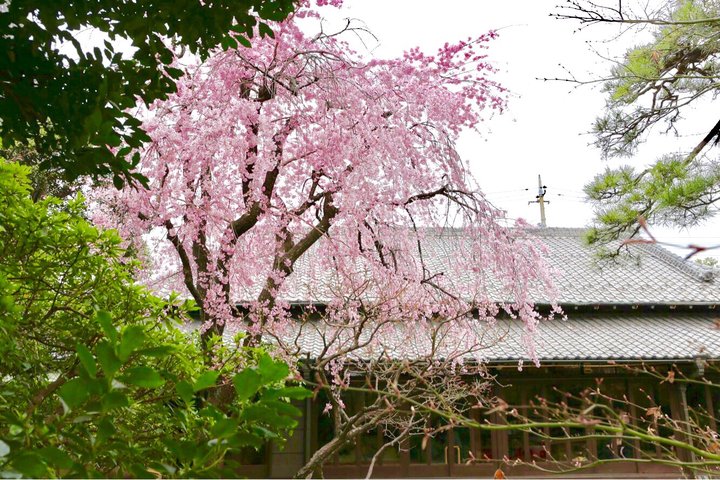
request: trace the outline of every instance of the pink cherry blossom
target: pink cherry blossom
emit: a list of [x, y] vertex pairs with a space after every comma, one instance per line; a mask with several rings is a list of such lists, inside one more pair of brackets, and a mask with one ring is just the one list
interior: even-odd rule
[[[149, 189], [96, 190], [95, 221], [116, 228], [144, 255], [146, 269], [143, 281], [159, 292], [180, 291], [197, 301], [207, 332], [222, 332], [228, 325], [277, 343], [288, 355], [296, 353], [303, 327], [289, 310], [296, 301], [323, 305], [321, 335], [327, 342], [323, 355], [338, 384], [343, 382], [342, 360], [361, 350], [367, 355], [440, 356], [456, 359], [459, 368], [468, 355], [481, 360], [482, 328], [503, 311], [526, 322], [528, 354], [534, 359], [532, 336], [541, 318], [531, 298], [553, 298], [551, 276], [540, 247], [519, 230], [502, 227], [503, 213], [486, 201], [454, 146], [459, 134], [506, 107], [504, 88], [492, 80], [493, 69], [484, 55], [496, 32], [442, 46], [433, 56], [414, 48], [395, 60], [366, 59], [356, 53], [337, 35], [306, 36], [292, 19], [273, 26], [274, 37], [254, 38], [252, 47], [218, 51], [206, 61], [188, 68], [174, 96], [148, 107], [144, 125], [153, 141], [143, 150], [139, 171], [149, 179]], [[308, 16], [309, 10], [301, 9], [296, 16]]]

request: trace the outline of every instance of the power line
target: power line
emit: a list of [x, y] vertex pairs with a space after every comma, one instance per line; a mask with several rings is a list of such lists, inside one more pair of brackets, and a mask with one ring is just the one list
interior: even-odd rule
[[563, 197], [569, 199], [575, 199], [583, 201], [588, 201], [587, 197], [583, 196], [566, 194], [561, 193], [557, 193], [553, 195], [555, 195], [559, 197]]
[[512, 194], [506, 194], [490, 195], [486, 195], [486, 197], [494, 200], [498, 200], [500, 199], [504, 200], [521, 199], [525, 199], [527, 198], [527, 194], [523, 193], [516, 193]]
[[529, 188], [524, 188], [520, 189], [506, 190], [500, 191], [486, 192], [482, 192], [486, 195], [492, 195], [496, 194], [507, 193], [522, 192], [529, 191]]
[[557, 187], [551, 187], [555, 190], [558, 190], [562, 192], [584, 194], [584, 191], [575, 189], [569, 189]]

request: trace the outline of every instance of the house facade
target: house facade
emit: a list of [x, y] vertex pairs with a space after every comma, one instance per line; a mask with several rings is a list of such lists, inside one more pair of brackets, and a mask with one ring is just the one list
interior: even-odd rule
[[[546, 419], [541, 398], [553, 405], [567, 404], [588, 388], [599, 390], [628, 422], [650, 429], [648, 413], [661, 411], [684, 423], [697, 412], [705, 412], [701, 421], [715, 433], [720, 414], [720, 389], [705, 385], [704, 380], [714, 381], [714, 366], [720, 358], [720, 318], [716, 309], [720, 301], [720, 280], [712, 270], [687, 262], [656, 245], [633, 246], [630, 259], [597, 260], [594, 251], [584, 245], [581, 230], [546, 228], [532, 232], [547, 245], [549, 260], [558, 269], [559, 302], [568, 318], [543, 322], [535, 342], [541, 366], [531, 364], [522, 340], [523, 324], [510, 318], [500, 318], [491, 330], [497, 341], [490, 342], [484, 358], [496, 380], [493, 393], [508, 405], [502, 409], [475, 409], [470, 412], [476, 421], [497, 424], [514, 421], [512, 412], [540, 421]], [[383, 451], [373, 466], [373, 477], [491, 477], [500, 468], [508, 477], [537, 476], [562, 468], [566, 470], [601, 459], [600, 465], [576, 471], [572, 475], [639, 477], [676, 477], [682, 473], [676, 466], [647, 460], [666, 457], [692, 462], [685, 451], [670, 452], [663, 446], [624, 440], [610, 442], [594, 439], [590, 426], [586, 432], [571, 432], [549, 427], [542, 432], [553, 440], [518, 430], [493, 430], [461, 428], [446, 429], [431, 438], [413, 437]], [[333, 434], [331, 417], [322, 413], [324, 402], [318, 397], [302, 405], [304, 414], [299, 427], [282, 449], [272, 446], [246, 460], [245, 476], [291, 478]], [[337, 454], [322, 470], [326, 478], [364, 478], [375, 453], [385, 441], [385, 433], [377, 428]], [[363, 407], [363, 393], [350, 395], [345, 403], [350, 410]], [[316, 341], [309, 332], [302, 340], [310, 358]], [[611, 399], [624, 399], [617, 406]], [[680, 377], [699, 381], [679, 381]], [[660, 431], [663, 435], [679, 434]]]

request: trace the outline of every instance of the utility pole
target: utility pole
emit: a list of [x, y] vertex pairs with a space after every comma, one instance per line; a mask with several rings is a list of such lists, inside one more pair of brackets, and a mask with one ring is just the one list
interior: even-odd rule
[[550, 202], [544, 199], [546, 193], [547, 187], [543, 185], [541, 179], [541, 175], [538, 175], [538, 194], [535, 201], [528, 202], [527, 204], [538, 203], [540, 207], [540, 213], [541, 219], [540, 226], [543, 228], [547, 227], [546, 221], [545, 210], [545, 204]]

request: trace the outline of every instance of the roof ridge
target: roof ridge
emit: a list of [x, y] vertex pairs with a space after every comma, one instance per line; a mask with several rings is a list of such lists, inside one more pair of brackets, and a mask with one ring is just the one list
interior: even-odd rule
[[587, 230], [585, 227], [529, 227], [524, 230], [534, 235], [544, 237], [558, 237], [563, 236], [582, 237]]
[[713, 281], [715, 277], [715, 273], [714, 269], [708, 268], [688, 261], [684, 258], [666, 249], [660, 245], [647, 243], [649, 244], [640, 244], [641, 249], [645, 250], [649, 254], [674, 267], [693, 278], [705, 282], [709, 282]]

